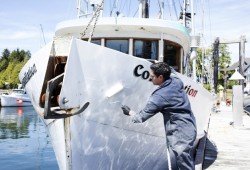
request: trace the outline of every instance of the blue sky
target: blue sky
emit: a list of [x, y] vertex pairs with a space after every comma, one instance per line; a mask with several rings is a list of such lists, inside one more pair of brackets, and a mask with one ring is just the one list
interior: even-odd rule
[[12, 50], [17, 48], [22, 49], [29, 50], [33, 53], [39, 49], [43, 44], [44, 46], [41, 30], [40, 24], [42, 24], [46, 41], [51, 41], [54, 33], [55, 27], [57, 22], [67, 19], [72, 18], [77, 12], [73, 10], [75, 4], [71, 2], [64, 0], [22, 0], [11, 0], [7, 1], [1, 1], [0, 20], [0, 53], [6, 48]]
[[[19, 49], [30, 50], [32, 54], [34, 53], [44, 45], [43, 37], [40, 25], [42, 25], [43, 30], [46, 42], [51, 41], [54, 34], [54, 31], [57, 23], [64, 20], [76, 18], [77, 13], [76, 8], [76, 0], [21, 0], [10, 0], [1, 2], [0, 21], [0, 53], [6, 48], [13, 50], [19, 48]], [[240, 0], [241, 1], [229, 0], [205, 0], [206, 6], [204, 10], [204, 34], [207, 47], [214, 41], [215, 37], [219, 37], [226, 40], [236, 39], [245, 34], [247, 41], [250, 37], [250, 22], [248, 22], [248, 14], [250, 14], [250, 1], [246, 1]], [[228, 46], [231, 53], [232, 61], [238, 61], [239, 53], [239, 44], [232, 44]], [[246, 50], [245, 57], [250, 57], [250, 43], [246, 43], [245, 52]], [[202, 18], [197, 16], [196, 22], [201, 22]], [[201, 32], [201, 28], [196, 28], [196, 33]], [[204, 0], [193, 0], [199, 4]], [[196, 12], [201, 11], [201, 9], [196, 6]], [[137, 0], [133, 0], [135, 1], [137, 4]]]

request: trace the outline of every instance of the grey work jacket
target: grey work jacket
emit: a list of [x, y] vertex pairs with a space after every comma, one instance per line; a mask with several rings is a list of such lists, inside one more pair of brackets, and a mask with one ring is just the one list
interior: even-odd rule
[[196, 124], [194, 116], [192, 112], [189, 100], [184, 88], [183, 82], [176, 75], [172, 73], [169, 79], [162, 84], [153, 92], [148, 101], [144, 109], [132, 116], [132, 121], [135, 123], [141, 123], [145, 121], [159, 112], [161, 112], [163, 115], [164, 122], [167, 140], [167, 142], [171, 148], [180, 147], [177, 152], [181, 152], [185, 149], [186, 145], [192, 145], [196, 137]]

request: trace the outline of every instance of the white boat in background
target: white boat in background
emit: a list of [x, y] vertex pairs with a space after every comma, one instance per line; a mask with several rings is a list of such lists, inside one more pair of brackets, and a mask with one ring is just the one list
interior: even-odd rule
[[24, 89], [13, 89], [11, 93], [9, 94], [3, 94], [0, 96], [1, 100], [1, 105], [2, 107], [6, 107], [9, 106], [7, 107], [28, 106], [32, 106], [31, 100], [30, 99], [28, 95]]
[[[126, 104], [136, 111], [143, 108], [149, 96], [156, 88], [149, 80], [150, 61], [155, 60], [164, 61], [168, 63], [176, 70], [183, 81], [197, 122], [198, 134], [196, 144], [205, 136], [213, 103], [213, 96], [208, 91], [188, 77], [187, 66], [189, 61], [187, 56], [191, 54], [190, 47], [190, 29], [184, 26], [185, 22], [166, 20], [162, 17], [158, 18], [148, 18], [147, 8], [149, 3], [145, 0], [139, 0], [139, 14], [138, 18], [130, 17], [120, 17], [119, 11], [116, 12], [117, 16], [106, 17], [102, 16], [105, 3], [99, 0], [85, 1], [87, 6], [86, 10], [81, 10], [81, 1], [78, 2], [79, 18], [59, 23], [56, 28], [54, 39], [35, 54], [31, 58], [21, 70], [19, 77], [29, 96], [36, 111], [44, 122], [50, 134], [52, 143], [60, 170], [71, 169], [77, 170], [82, 169], [167, 169], [167, 155], [162, 114], [158, 114], [143, 124], [133, 124], [130, 119], [122, 114], [121, 105]], [[164, 3], [160, 9], [163, 16]], [[183, 11], [183, 18], [189, 15]], [[87, 11], [92, 7], [94, 12]], [[81, 15], [81, 11], [85, 11], [85, 14]]]

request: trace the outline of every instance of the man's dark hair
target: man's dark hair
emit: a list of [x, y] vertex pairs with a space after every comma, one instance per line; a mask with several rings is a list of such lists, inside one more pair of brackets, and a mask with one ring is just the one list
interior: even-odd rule
[[155, 63], [150, 66], [150, 68], [157, 77], [160, 77], [158, 76], [162, 75], [164, 79], [165, 80], [169, 79], [171, 73], [171, 69], [167, 63], [161, 62], [157, 62], [159, 63]]

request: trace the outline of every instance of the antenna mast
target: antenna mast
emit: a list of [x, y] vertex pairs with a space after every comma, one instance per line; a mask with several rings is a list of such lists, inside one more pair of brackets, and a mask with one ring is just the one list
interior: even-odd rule
[[40, 24], [41, 31], [43, 38], [44, 44], [46, 44], [46, 42], [43, 30], [42, 24]]
[[148, 0], [139, 0], [139, 18], [149, 18], [149, 9]]

